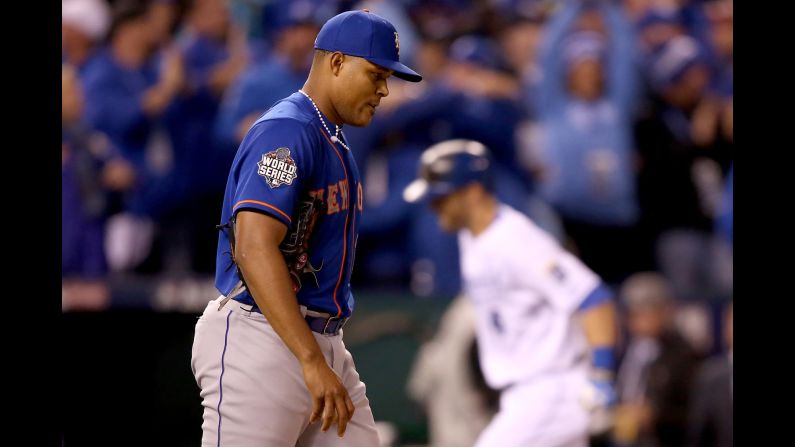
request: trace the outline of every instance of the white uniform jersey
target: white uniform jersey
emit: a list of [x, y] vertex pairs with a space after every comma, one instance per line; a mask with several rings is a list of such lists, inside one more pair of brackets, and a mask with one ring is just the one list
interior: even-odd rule
[[580, 369], [585, 373], [588, 363], [587, 342], [574, 314], [581, 303], [602, 284], [600, 278], [523, 214], [506, 205], [500, 205], [497, 216], [487, 229], [475, 238], [467, 229], [459, 233], [462, 274], [465, 294], [474, 302], [481, 367], [488, 384], [497, 390], [519, 382], [527, 382], [538, 376]]

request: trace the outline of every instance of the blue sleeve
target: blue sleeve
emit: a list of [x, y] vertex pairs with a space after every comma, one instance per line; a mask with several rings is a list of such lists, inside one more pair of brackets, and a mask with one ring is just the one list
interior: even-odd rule
[[236, 188], [233, 196], [232, 213], [245, 209], [254, 209], [265, 213], [279, 220], [289, 227], [296, 202], [312, 176], [314, 159], [313, 148], [317, 146], [310, 125], [287, 119], [279, 119], [259, 122], [253, 126], [242, 142], [239, 150], [240, 154], [233, 167], [233, 172], [236, 177]]
[[603, 303], [611, 300], [613, 295], [612, 292], [604, 283], [600, 282], [583, 300], [579, 306], [577, 311], [585, 311], [595, 307]]
[[568, 0], [563, 2], [562, 10], [556, 13], [550, 20], [541, 49], [539, 62], [542, 76], [537, 97], [539, 102], [534, 109], [541, 114], [554, 113], [562, 106], [567, 96], [562, 54], [562, 43], [566, 36], [569, 29], [574, 23], [581, 10], [581, 2]]
[[611, 102], [619, 106], [626, 116], [634, 111], [634, 101], [637, 96], [638, 84], [638, 73], [635, 65], [637, 48], [635, 43], [637, 40], [630, 23], [619, 6], [611, 3], [603, 8], [603, 13], [609, 32], [608, 63], [608, 92]]

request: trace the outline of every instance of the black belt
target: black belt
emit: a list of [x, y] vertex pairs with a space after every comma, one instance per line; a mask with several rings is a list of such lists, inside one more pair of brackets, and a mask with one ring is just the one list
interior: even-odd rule
[[325, 317], [319, 317], [306, 315], [305, 319], [308, 323], [311, 330], [322, 335], [337, 335], [347, 322], [349, 318]]
[[[331, 316], [327, 317], [321, 316], [313, 316], [307, 315], [304, 317], [312, 331], [324, 335], [337, 335], [347, 322], [350, 317], [340, 318]], [[249, 311], [261, 313], [261, 311], [255, 303], [254, 303]]]

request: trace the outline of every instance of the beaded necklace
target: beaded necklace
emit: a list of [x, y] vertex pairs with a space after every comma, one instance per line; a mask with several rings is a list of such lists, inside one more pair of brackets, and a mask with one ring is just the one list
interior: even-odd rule
[[[328, 134], [331, 135], [331, 133], [324, 120], [320, 111], [315, 103], [309, 95], [301, 89], [297, 90], [306, 97], [312, 104], [323, 126]], [[336, 134], [331, 136], [331, 141], [334, 143], [338, 143], [342, 145], [346, 150], [351, 151], [348, 147], [339, 137], [341, 130], [340, 126], [335, 125], [336, 129]]]

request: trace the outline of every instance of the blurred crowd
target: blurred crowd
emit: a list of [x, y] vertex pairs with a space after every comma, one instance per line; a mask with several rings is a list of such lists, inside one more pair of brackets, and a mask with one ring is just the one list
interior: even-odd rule
[[731, 1], [659, 0], [439, 0], [347, 1], [316, 0], [63, 0], [62, 42], [63, 275], [65, 283], [86, 284], [101, 282], [110, 271], [149, 274], [213, 273], [215, 229], [228, 170], [240, 140], [252, 122], [272, 104], [301, 87], [310, 65], [314, 37], [324, 21], [341, 10], [366, 7], [395, 23], [400, 32], [401, 58], [418, 67], [426, 80], [416, 86], [393, 79], [390, 92], [371, 127], [344, 129], [365, 178], [367, 215], [362, 224], [354, 285], [406, 288], [418, 296], [453, 297], [460, 288], [455, 236], [441, 234], [430, 211], [405, 204], [399, 193], [414, 175], [419, 152], [433, 143], [454, 137], [480, 140], [494, 152], [501, 172], [498, 191], [502, 200], [523, 211], [562, 241], [608, 282], [617, 285], [634, 271], [657, 270], [671, 278], [683, 299], [721, 299], [730, 291], [732, 159], [733, 25]]
[[[460, 292], [457, 237], [442, 233], [431, 210], [404, 202], [401, 191], [415, 176], [419, 154], [430, 145], [453, 137], [480, 140], [494, 153], [499, 174], [496, 189], [499, 198], [524, 213], [566, 245], [609, 284], [622, 299], [626, 337], [619, 386], [624, 405], [614, 433], [620, 445], [681, 445], [700, 436], [721, 436], [722, 409], [714, 381], [724, 379], [730, 342], [724, 337], [726, 306], [732, 300], [733, 58], [733, 12], [731, 0], [403, 0], [368, 1], [290, 0], [62, 0], [62, 288], [65, 309], [109, 307], [111, 279], [116, 275], [168, 276], [213, 275], [218, 223], [226, 179], [239, 142], [253, 121], [275, 102], [301, 88], [311, 64], [314, 39], [324, 21], [341, 11], [365, 8], [388, 19], [399, 31], [400, 58], [425, 76], [417, 85], [394, 79], [369, 128], [343, 128], [363, 177], [365, 197], [353, 282], [354, 290], [390, 288], [418, 296], [451, 299]], [[685, 390], [700, 389], [702, 398], [688, 398]], [[704, 365], [700, 361], [713, 353], [720, 360]]]

